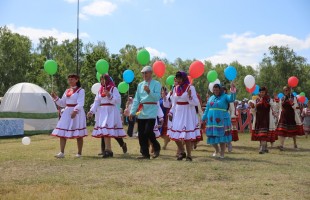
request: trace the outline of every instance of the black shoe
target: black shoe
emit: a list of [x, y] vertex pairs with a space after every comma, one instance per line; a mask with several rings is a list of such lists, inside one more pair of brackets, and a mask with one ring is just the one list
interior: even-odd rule
[[190, 157], [186, 157], [186, 161], [192, 161], [192, 158]]
[[153, 156], [152, 156], [154, 159], [158, 157], [160, 155], [160, 151], [155, 151]]
[[104, 152], [102, 157], [105, 158], [113, 157], [113, 152], [111, 151], [106, 151]]
[[127, 153], [127, 144], [125, 142], [122, 147], [123, 152], [124, 154]]
[[186, 153], [184, 151], [183, 153], [179, 153], [177, 160], [183, 160], [183, 158], [186, 158]]
[[278, 146], [278, 147], [280, 151], [284, 151], [284, 147], [282, 146]]
[[269, 153], [269, 150], [267, 149], [264, 150], [265, 153]]
[[142, 156], [144, 155], [137, 157], [137, 159], [141, 160], [145, 159], [149, 160], [151, 158], [148, 156]]

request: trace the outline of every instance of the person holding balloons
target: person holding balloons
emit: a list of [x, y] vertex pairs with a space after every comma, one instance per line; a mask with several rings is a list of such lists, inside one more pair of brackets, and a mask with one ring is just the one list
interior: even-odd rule
[[293, 94], [291, 92], [291, 87], [287, 86], [286, 85], [283, 89], [284, 96], [280, 99], [280, 107], [279, 114], [280, 112], [278, 125], [275, 133], [279, 136], [280, 142], [280, 146], [278, 147], [282, 152], [284, 149], [284, 143], [285, 137], [292, 137], [294, 142], [294, 148], [297, 149], [297, 145], [296, 136], [299, 135], [304, 135], [303, 127], [299, 115], [297, 114], [297, 110], [299, 109], [297, 101]]
[[[96, 96], [93, 104], [90, 110], [87, 115], [88, 118], [92, 117], [94, 114], [98, 115], [94, 129], [91, 136], [98, 138], [104, 138], [104, 146], [105, 148], [103, 154], [103, 158], [113, 157], [113, 153], [111, 145], [111, 138], [122, 138], [126, 136], [123, 128], [119, 109], [118, 109], [117, 105], [121, 103], [121, 97], [117, 88], [111, 78], [108, 74], [103, 74], [100, 79], [101, 85], [100, 89]], [[126, 143], [122, 143], [122, 146], [126, 146]], [[125, 149], [127, 152], [127, 147]]]
[[275, 126], [273, 114], [273, 109], [272, 109], [275, 105], [273, 101], [270, 97], [267, 92], [267, 88], [262, 86], [259, 90], [259, 97], [257, 98], [256, 99], [252, 105], [252, 109], [253, 109], [255, 113], [256, 119], [253, 123], [252, 129], [251, 132], [251, 140], [254, 141], [259, 141], [260, 143], [260, 147], [259, 154], [262, 154], [270, 152], [267, 148], [267, 142], [271, 142], [271, 143], [275, 142]]
[[[170, 139], [175, 141], [180, 151], [177, 160], [183, 160], [185, 157], [187, 161], [192, 161], [191, 150], [192, 152], [192, 141], [196, 141], [200, 136], [200, 130], [198, 118], [195, 108], [199, 103], [196, 93], [195, 87], [190, 84], [187, 74], [184, 72], [178, 71], [175, 76], [177, 82], [177, 86], [175, 87], [171, 96], [173, 102], [172, 107], [169, 113], [169, 117], [172, 121], [172, 125], [168, 132]], [[184, 147], [183, 142], [185, 143], [187, 155], [186, 155]]]
[[80, 79], [78, 75], [72, 74], [68, 76], [68, 83], [71, 88], [67, 89], [61, 98], [58, 97], [54, 91], [51, 95], [52, 96], [56, 104], [61, 107], [65, 108], [63, 113], [56, 127], [53, 131], [51, 135], [55, 136], [60, 138], [60, 152], [54, 157], [60, 158], [64, 158], [65, 156], [64, 152], [66, 144], [67, 139], [77, 138], [78, 153], [76, 155], [77, 158], [81, 157], [82, 153], [83, 143], [83, 137], [87, 136], [86, 122], [86, 118], [84, 109], [85, 91], [81, 88]]
[[150, 155], [148, 145], [150, 140], [153, 145], [154, 149], [154, 153], [153, 158], [157, 158], [160, 153], [160, 145], [155, 136], [153, 130], [155, 122], [157, 116], [158, 108], [157, 102], [159, 101], [161, 94], [161, 84], [157, 81], [152, 79], [153, 69], [149, 66], [144, 66], [141, 72], [144, 80], [138, 84], [136, 93], [134, 98], [132, 107], [130, 113], [129, 119], [132, 120], [133, 117], [136, 116], [137, 110], [139, 114], [137, 117], [138, 119], [138, 129], [139, 135], [138, 135], [140, 147], [140, 151], [142, 155], [137, 158], [139, 159], [150, 159]]
[[202, 119], [207, 125], [206, 135], [208, 136], [207, 143], [212, 145], [216, 151], [213, 153], [213, 157], [225, 158], [224, 157], [226, 146], [232, 140], [231, 131], [231, 124], [230, 117], [228, 117], [227, 112], [228, 105], [232, 102], [234, 102], [236, 97], [236, 90], [235, 86], [233, 82], [231, 82], [231, 86], [230, 90], [231, 94], [225, 94], [223, 90], [221, 85], [217, 83], [213, 85], [213, 95], [209, 99], [207, 103], [205, 111]]

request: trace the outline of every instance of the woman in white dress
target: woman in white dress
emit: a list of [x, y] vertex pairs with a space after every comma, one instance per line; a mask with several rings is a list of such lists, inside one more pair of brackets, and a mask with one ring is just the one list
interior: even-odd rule
[[71, 139], [76, 138], [77, 140], [78, 152], [75, 157], [81, 157], [82, 153], [83, 143], [83, 137], [87, 136], [86, 122], [86, 118], [85, 113], [83, 106], [84, 106], [85, 92], [81, 87], [78, 75], [73, 74], [68, 76], [68, 83], [71, 88], [67, 89], [61, 98], [58, 97], [55, 92], [51, 94], [54, 100], [57, 105], [64, 108], [64, 110], [58, 123], [56, 128], [53, 131], [51, 135], [55, 136], [60, 138], [60, 152], [54, 157], [60, 158], [64, 158], [65, 156], [64, 152], [66, 144], [67, 139]]
[[[192, 141], [196, 141], [200, 136], [200, 130], [198, 118], [195, 107], [200, 103], [197, 97], [195, 87], [191, 85], [188, 78], [186, 72], [177, 72], [175, 77], [178, 84], [175, 88], [171, 96], [173, 102], [169, 115], [172, 120], [172, 125], [168, 132], [170, 139], [175, 141], [177, 145], [181, 152], [178, 156], [177, 160], [181, 160], [185, 157], [187, 161], [192, 161], [191, 153], [192, 147]], [[187, 157], [184, 149], [183, 142], [185, 142], [187, 154]]]
[[114, 83], [109, 75], [106, 74], [101, 76], [100, 83], [101, 81], [101, 87], [95, 98], [94, 103], [87, 115], [90, 118], [93, 114], [97, 113], [97, 118], [95, 126], [91, 136], [98, 138], [104, 138], [105, 150], [103, 153], [103, 158], [113, 157], [113, 153], [111, 147], [111, 138], [121, 138], [126, 136], [123, 128], [121, 119], [120, 112], [117, 106], [121, 103], [121, 97], [117, 88], [116, 88]]

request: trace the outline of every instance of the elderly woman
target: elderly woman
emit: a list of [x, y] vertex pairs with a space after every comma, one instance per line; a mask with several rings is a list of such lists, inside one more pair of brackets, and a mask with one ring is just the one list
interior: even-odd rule
[[[169, 114], [170, 118], [172, 118], [172, 125], [168, 132], [170, 139], [175, 141], [177, 145], [180, 152], [179, 153], [177, 160], [181, 160], [185, 158], [188, 161], [192, 161], [191, 153], [192, 147], [192, 141], [196, 141], [200, 137], [199, 122], [195, 107], [200, 103], [197, 97], [195, 87], [191, 85], [188, 78], [186, 73], [180, 71], [176, 73], [175, 79], [177, 84], [172, 93], [170, 97], [172, 100], [172, 107]], [[184, 142], [186, 146], [187, 156], [184, 149], [183, 142]]]
[[296, 97], [295, 98], [291, 92], [291, 88], [287, 86], [286, 85], [283, 89], [284, 95], [285, 96], [280, 99], [280, 111], [278, 126], [277, 125], [276, 133], [279, 137], [280, 141], [281, 145], [280, 143], [279, 149], [282, 151], [284, 150], [284, 143], [285, 137], [292, 137], [294, 141], [294, 148], [297, 149], [297, 145], [296, 138], [297, 135], [304, 135], [303, 127], [298, 113], [299, 107]]
[[251, 132], [251, 140], [254, 141], [259, 141], [260, 143], [260, 147], [259, 154], [263, 154], [269, 152], [267, 148], [267, 142], [269, 142], [273, 143], [275, 140], [275, 126], [272, 107], [276, 107], [273, 101], [267, 93], [267, 88], [262, 86], [259, 90], [259, 97], [255, 100], [253, 104], [251, 104], [251, 107], [255, 113], [256, 117], [256, 119], [257, 120], [253, 121], [253, 124]]
[[[224, 158], [225, 149], [227, 143], [231, 142], [232, 138], [231, 131], [231, 123], [229, 115], [227, 113], [227, 108], [230, 103], [235, 101], [236, 95], [236, 89], [232, 81], [231, 86], [231, 94], [225, 94], [220, 84], [215, 84], [213, 88], [213, 93], [214, 95], [210, 97], [207, 103], [205, 111], [201, 120], [206, 121], [207, 125], [206, 134], [208, 138], [206, 142], [214, 147], [215, 151], [213, 154], [213, 158], [217, 156], [220, 158]], [[220, 146], [220, 150], [219, 148], [218, 144]]]

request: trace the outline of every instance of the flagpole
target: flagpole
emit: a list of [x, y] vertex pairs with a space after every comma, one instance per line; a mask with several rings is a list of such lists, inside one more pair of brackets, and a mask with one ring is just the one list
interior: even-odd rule
[[79, 0], [77, 2], [77, 53], [76, 51], [77, 55], [76, 68], [76, 74], [79, 75]]

